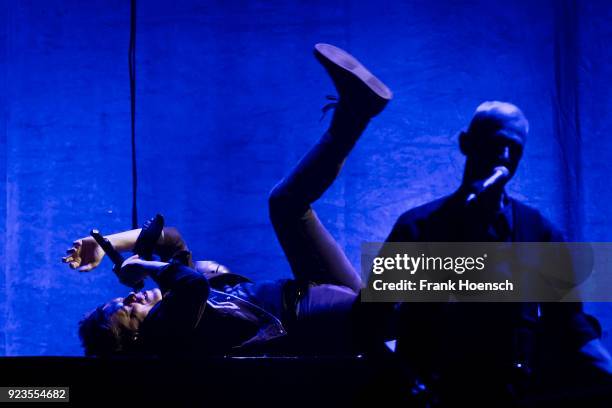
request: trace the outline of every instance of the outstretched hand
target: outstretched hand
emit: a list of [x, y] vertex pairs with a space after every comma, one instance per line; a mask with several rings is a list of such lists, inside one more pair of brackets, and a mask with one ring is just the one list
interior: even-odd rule
[[92, 270], [98, 266], [102, 260], [105, 254], [103, 250], [92, 237], [84, 237], [73, 242], [73, 246], [66, 251], [66, 256], [62, 258], [62, 262], [68, 264], [71, 269], [76, 269], [82, 272], [87, 272]]

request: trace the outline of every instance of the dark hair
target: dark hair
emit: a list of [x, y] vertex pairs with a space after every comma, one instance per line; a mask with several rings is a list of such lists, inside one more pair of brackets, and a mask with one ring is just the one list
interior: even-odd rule
[[79, 336], [86, 356], [106, 356], [122, 354], [132, 350], [132, 339], [134, 334], [114, 322], [111, 314], [104, 310], [106, 305], [102, 305], [97, 308], [84, 317], [79, 323]]

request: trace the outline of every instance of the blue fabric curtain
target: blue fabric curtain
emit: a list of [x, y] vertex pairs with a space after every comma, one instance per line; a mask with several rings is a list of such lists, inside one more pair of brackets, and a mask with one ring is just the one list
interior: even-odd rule
[[[350, 50], [392, 88], [396, 98], [370, 126], [335, 185], [315, 206], [320, 216], [358, 267], [360, 242], [383, 240], [400, 212], [453, 191], [460, 181], [463, 164], [456, 137], [480, 102], [493, 99], [512, 101], [524, 110], [532, 127], [519, 172], [509, 187], [514, 195], [539, 209], [576, 241], [612, 241], [611, 169], [612, 152], [610, 78], [612, 4], [605, 1], [520, 1], [501, 3], [482, 0], [442, 1], [235, 1], [139, 1], [137, 41], [137, 131], [140, 222], [160, 211], [184, 234], [197, 259], [213, 259], [257, 280], [291, 275], [267, 218], [267, 193], [326, 128], [328, 119], [320, 120], [320, 109], [334, 88], [310, 52], [315, 42], [329, 42]], [[85, 275], [69, 270], [58, 261], [72, 241], [95, 227], [107, 233], [130, 228], [131, 204], [130, 122], [127, 54], [129, 35], [129, 2], [117, 0], [92, 1], [52, 0], [43, 2], [10, 0], [3, 2], [0, 25], [1, 44], [0, 197], [0, 355], [80, 355], [76, 329], [79, 318], [96, 305], [127, 291], [114, 280], [109, 261]], [[610, 304], [590, 305], [608, 332], [612, 325]]]

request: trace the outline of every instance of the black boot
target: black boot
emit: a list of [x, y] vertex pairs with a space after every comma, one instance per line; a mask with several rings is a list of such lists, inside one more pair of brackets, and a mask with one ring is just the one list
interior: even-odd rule
[[343, 50], [332, 45], [319, 43], [315, 45], [314, 54], [317, 59], [323, 66], [330, 76], [339, 95], [337, 103], [330, 104], [323, 108], [324, 112], [332, 106], [335, 110], [328, 132], [324, 135], [322, 142], [328, 144], [329, 153], [337, 156], [340, 163], [344, 160], [365, 129], [371, 118], [381, 112], [392, 97], [392, 93], [386, 85], [377, 78], [352, 56]]
[[[392, 97], [391, 91], [352, 56], [337, 47], [327, 44], [315, 44], [314, 55], [329, 74], [339, 94], [338, 103], [329, 104], [336, 108], [329, 128], [314, 147], [310, 149], [297, 165], [290, 175], [275, 187], [271, 200], [285, 208], [294, 207], [297, 213], [302, 213], [325, 192], [335, 179], [349, 153], [365, 129], [371, 118], [381, 112]], [[289, 205], [282, 197], [291, 197]]]
[[333, 82], [339, 95], [338, 105], [347, 113], [351, 114], [360, 121], [367, 121], [381, 112], [392, 97], [392, 93], [387, 86], [362, 65], [358, 60], [343, 50], [330, 44], [319, 43], [314, 46], [314, 55], [327, 71]]

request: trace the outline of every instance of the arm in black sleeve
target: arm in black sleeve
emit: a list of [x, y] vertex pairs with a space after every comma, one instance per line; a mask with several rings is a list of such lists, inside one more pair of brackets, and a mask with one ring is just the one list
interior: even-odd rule
[[[390, 233], [381, 248], [378, 254], [379, 257], [394, 257], [396, 248], [393, 244], [389, 245], [387, 244], [390, 243], [412, 242], [416, 240], [416, 228], [413, 222], [409, 221], [406, 213], [399, 217], [395, 223]], [[369, 274], [368, 285], [371, 285], [373, 279], [379, 279], [378, 275]]]
[[[355, 307], [357, 316], [359, 316], [360, 324], [356, 326], [359, 331], [358, 338], [364, 343], [364, 347], [369, 351], [375, 353], [380, 350], [384, 341], [396, 339], [398, 335], [398, 304], [389, 302], [357, 302]], [[394, 242], [412, 242], [415, 235], [413, 223], [407, 222], [406, 217], [401, 215], [395, 223], [390, 234], [385, 241], [385, 243]], [[382, 257], [391, 256], [394, 252], [390, 245], [383, 244], [377, 256]], [[372, 286], [373, 280], [380, 279], [378, 275], [370, 274], [367, 283], [368, 287]]]
[[173, 262], [157, 270], [150, 273], [151, 278], [157, 283], [162, 293], [180, 290], [180, 291], [191, 290], [198, 288], [201, 293], [207, 298], [208, 297], [209, 287], [208, 281], [205, 276], [188, 267], [177, 262]]
[[209, 283], [205, 276], [177, 262], [169, 264], [149, 274], [158, 285], [164, 294], [160, 305], [156, 313], [167, 323], [174, 329], [192, 329], [198, 326], [204, 311], [210, 290]]
[[[591, 340], [602, 338], [602, 329], [596, 318], [585, 313], [582, 302], [544, 302], [540, 304], [542, 329], [548, 344], [556, 343], [558, 347], [576, 350]], [[581, 254], [575, 253], [576, 249], [580, 250], [580, 246], [572, 246], [571, 242], [567, 248], [561, 246], [557, 255], [551, 262], [559, 263], [554, 269], [564, 272], [557, 272], [558, 276], [553, 285], [558, 289], [562, 288], [571, 289], [585, 280], [591, 272], [591, 268], [585, 268], [583, 264], [575, 261], [573, 257], [580, 258]], [[567, 237], [549, 221], [543, 217], [544, 242], [565, 242]]]

